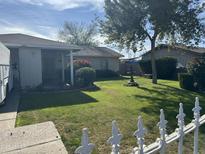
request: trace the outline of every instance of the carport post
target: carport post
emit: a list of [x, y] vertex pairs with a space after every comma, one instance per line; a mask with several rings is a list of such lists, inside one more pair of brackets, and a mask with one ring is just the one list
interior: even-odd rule
[[73, 53], [74, 52], [70, 51], [70, 64], [71, 78], [71, 85], [74, 85], [74, 73], [73, 60]]
[[62, 82], [65, 82], [65, 71], [64, 73], [65, 69], [65, 66], [64, 53], [61, 53], [61, 57], [62, 67]]

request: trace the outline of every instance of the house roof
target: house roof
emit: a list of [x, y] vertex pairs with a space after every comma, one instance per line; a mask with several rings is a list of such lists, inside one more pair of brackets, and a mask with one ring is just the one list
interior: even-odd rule
[[[199, 47], [191, 47], [183, 45], [175, 45], [171, 46], [171, 45], [162, 44], [155, 48], [156, 50], [165, 48], [166, 49], [182, 49], [184, 51], [191, 52], [195, 54], [205, 54], [205, 48]], [[151, 51], [150, 49], [149, 51], [141, 55], [142, 56], [144, 56], [150, 53]]]
[[68, 50], [79, 51], [75, 53], [75, 56], [90, 57], [114, 57], [118, 58], [123, 57], [123, 55], [109, 48], [105, 47], [90, 47], [82, 46], [70, 45], [66, 43], [62, 42], [55, 41], [37, 37], [32, 36], [23, 34], [17, 34], [0, 34], [0, 42], [1, 42], [6, 46], [10, 48], [27, 47], [35, 47], [45, 49], [65, 50], [67, 51]]
[[16, 33], [18, 34], [0, 34], [0, 42], [1, 42], [6, 46], [11, 48], [14, 47], [35, 47], [45, 49], [49, 49], [66, 50], [77, 50], [81, 49], [77, 46], [73, 45], [69, 45], [66, 43], [55, 41], [47, 39], [36, 37], [28, 35], [22, 34]]
[[118, 58], [123, 57], [123, 55], [109, 48], [105, 47], [93, 47], [81, 46], [81, 50], [77, 52], [76, 52], [74, 56], [85, 57], [105, 57]]

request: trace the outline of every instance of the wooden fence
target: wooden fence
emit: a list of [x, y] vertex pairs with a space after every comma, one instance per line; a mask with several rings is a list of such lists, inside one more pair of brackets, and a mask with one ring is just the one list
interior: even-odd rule
[[[192, 122], [186, 125], [185, 124], [184, 120], [185, 116], [183, 109], [183, 105], [184, 104], [180, 103], [179, 108], [179, 112], [176, 118], [177, 118], [178, 122], [178, 127], [174, 132], [169, 135], [167, 135], [166, 130], [167, 122], [165, 119], [165, 117], [163, 109], [160, 110], [160, 122], [157, 124], [159, 128], [160, 134], [160, 138], [157, 138], [156, 142], [153, 143], [147, 146], [145, 146], [144, 141], [144, 137], [146, 133], [146, 130], [143, 125], [142, 117], [140, 115], [138, 118], [138, 129], [134, 132], [134, 136], [135, 136], [137, 140], [138, 146], [133, 148], [132, 154], [152, 154], [158, 152], [161, 154], [165, 154], [166, 152], [166, 146], [172, 142], [178, 140], [178, 154], [182, 154], [183, 150], [183, 139], [185, 135], [193, 131], [194, 131], [194, 149], [193, 154], [198, 154], [198, 137], [199, 127], [203, 124], [205, 123], [205, 115], [201, 116], [200, 117], [200, 112], [201, 108], [199, 105], [199, 100], [196, 96], [195, 105], [193, 109], [194, 118]], [[122, 134], [119, 133], [119, 130], [117, 126], [116, 121], [112, 121], [112, 136], [106, 141], [110, 144], [112, 149], [111, 154], [120, 154], [120, 142], [122, 138]], [[91, 154], [95, 144], [89, 143], [88, 130], [89, 129], [85, 128], [84, 127], [81, 142], [81, 146], [76, 149], [75, 153], [78, 154]]]

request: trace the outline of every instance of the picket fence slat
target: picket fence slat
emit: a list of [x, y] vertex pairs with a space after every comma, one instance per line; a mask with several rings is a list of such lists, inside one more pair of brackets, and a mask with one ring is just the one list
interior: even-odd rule
[[85, 128], [82, 130], [83, 134], [81, 138], [81, 146], [79, 147], [75, 150], [75, 154], [91, 154], [95, 145], [91, 143], [89, 143], [88, 130], [89, 129]]
[[113, 121], [112, 124], [112, 135], [108, 140], [107, 142], [112, 145], [112, 150], [111, 154], [119, 154], [120, 150], [120, 142], [122, 138], [122, 136], [119, 132], [116, 122], [117, 121]]
[[[176, 118], [178, 119], [178, 128], [172, 133], [168, 135], [166, 133], [166, 129], [168, 121], [164, 119], [166, 118], [165, 117], [163, 109], [160, 110], [160, 120], [158, 124], [157, 125], [159, 128], [160, 133], [160, 137], [156, 139], [156, 141], [155, 142], [151, 144], [146, 146], [144, 143], [145, 142], [144, 137], [147, 132], [143, 125], [143, 121], [141, 116], [138, 117], [137, 129], [134, 133], [135, 138], [136, 136], [138, 147], [134, 147], [132, 153], [135, 154], [152, 154], [158, 152], [160, 152], [160, 154], [165, 154], [167, 145], [173, 142], [178, 140], [178, 153], [181, 154], [183, 153], [183, 139], [185, 135], [193, 131], [194, 131], [194, 149], [193, 154], [198, 154], [198, 137], [199, 127], [205, 123], [205, 115], [200, 116], [200, 112], [202, 108], [199, 105], [199, 101], [198, 97], [196, 97], [195, 104], [194, 108], [192, 109], [194, 117], [194, 119], [189, 124], [185, 125], [184, 121], [185, 115], [183, 109], [183, 105], [181, 102], [179, 105], [179, 113]], [[122, 138], [122, 134], [119, 133], [119, 129], [118, 129], [116, 121], [112, 121], [112, 136], [108, 139], [107, 143], [111, 144], [111, 154], [120, 154], [120, 142]], [[95, 144], [89, 143], [88, 133], [88, 130], [84, 127], [80, 147], [76, 149], [75, 153], [78, 154], [91, 154]]]
[[182, 154], [183, 150], [183, 144], [184, 130], [185, 122], [184, 124], [184, 119], [185, 115], [183, 109], [183, 105], [184, 104], [180, 103], [179, 114], [177, 115], [178, 123], [179, 128], [177, 130], [179, 138], [178, 149], [178, 154]]
[[202, 109], [199, 105], [199, 100], [197, 97], [195, 101], [195, 106], [192, 111], [194, 112], [194, 121], [195, 125], [194, 136], [194, 154], [198, 154], [198, 137], [199, 125], [200, 111]]

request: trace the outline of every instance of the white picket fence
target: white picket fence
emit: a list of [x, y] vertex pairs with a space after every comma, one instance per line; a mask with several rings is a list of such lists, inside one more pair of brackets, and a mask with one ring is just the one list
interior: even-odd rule
[[[198, 137], [199, 127], [203, 124], [205, 123], [205, 115], [201, 116], [200, 117], [200, 112], [201, 108], [199, 105], [199, 100], [197, 96], [195, 102], [195, 107], [193, 108], [194, 120], [190, 123], [186, 125], [185, 124], [184, 120], [185, 116], [183, 109], [183, 105], [184, 104], [180, 103], [179, 108], [179, 113], [176, 118], [178, 119], [178, 125], [179, 127], [174, 132], [169, 135], [166, 134], [166, 128], [167, 122], [165, 119], [165, 117], [163, 109], [160, 110], [160, 122], [157, 124], [159, 128], [160, 134], [160, 138], [159, 138], [153, 143], [147, 146], [145, 146], [144, 141], [144, 137], [146, 133], [146, 130], [143, 125], [142, 117], [140, 115], [138, 118], [138, 129], [134, 132], [134, 136], [136, 137], [138, 145], [138, 147], [134, 147], [133, 150], [132, 154], [152, 154], [158, 152], [160, 152], [160, 154], [165, 154], [166, 152], [166, 145], [174, 141], [178, 140], [178, 154], [182, 154], [183, 148], [183, 139], [185, 135], [193, 131], [194, 131], [194, 149], [193, 154], [198, 154]], [[120, 154], [120, 142], [122, 138], [122, 134], [119, 133], [119, 130], [117, 126], [116, 121], [112, 121], [112, 135], [108, 140], [107, 142], [112, 145], [111, 146], [112, 150], [111, 154]], [[88, 130], [87, 128], [84, 128], [81, 140], [81, 146], [76, 149], [75, 153], [78, 154], [91, 154], [93, 150], [95, 145], [91, 143], [89, 143]]]

